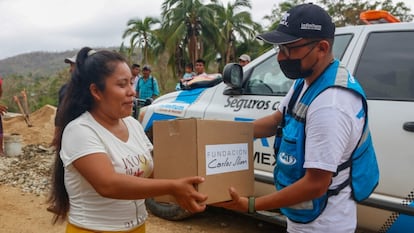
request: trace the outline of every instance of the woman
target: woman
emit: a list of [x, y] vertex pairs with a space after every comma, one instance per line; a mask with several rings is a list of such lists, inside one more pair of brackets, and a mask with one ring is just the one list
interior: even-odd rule
[[67, 232], [145, 232], [145, 221], [147, 217], [144, 200], [146, 198], [167, 194], [173, 195], [181, 207], [191, 212], [199, 212], [204, 210], [206, 206], [202, 204], [208, 197], [196, 191], [194, 185], [204, 181], [203, 177], [191, 177], [173, 180], [149, 179], [153, 167], [151, 154], [152, 145], [146, 136], [140, 124], [131, 116], [135, 92], [132, 86], [133, 81], [130, 69], [123, 57], [115, 52], [105, 51], [96, 51], [86, 47], [78, 53], [75, 70], [62, 103], [58, 110], [57, 118], [60, 128], [55, 139], [57, 151], [51, 196], [49, 200], [52, 210], [55, 214], [55, 221], [64, 220], [68, 217]]

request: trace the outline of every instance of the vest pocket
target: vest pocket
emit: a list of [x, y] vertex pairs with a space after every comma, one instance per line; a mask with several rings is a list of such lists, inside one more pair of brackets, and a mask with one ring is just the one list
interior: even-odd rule
[[303, 170], [302, 166], [304, 161], [298, 156], [297, 151], [297, 142], [296, 138], [285, 136], [283, 136], [280, 146], [279, 152], [276, 159], [277, 163], [274, 172], [274, 177], [276, 182], [282, 186], [286, 186], [294, 182], [303, 176]]

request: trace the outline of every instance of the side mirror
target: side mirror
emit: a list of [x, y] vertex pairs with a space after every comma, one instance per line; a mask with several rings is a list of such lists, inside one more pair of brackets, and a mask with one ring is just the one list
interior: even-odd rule
[[227, 63], [223, 70], [223, 81], [230, 89], [225, 90], [226, 93], [223, 94], [241, 94], [242, 87], [243, 73], [243, 67], [236, 63], [229, 63], [228, 65]]

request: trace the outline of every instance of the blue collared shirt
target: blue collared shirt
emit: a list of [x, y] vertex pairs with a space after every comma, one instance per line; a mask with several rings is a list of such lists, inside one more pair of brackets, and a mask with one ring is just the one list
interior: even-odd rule
[[142, 77], [139, 78], [137, 83], [136, 90], [139, 94], [139, 99], [145, 99], [152, 98], [155, 96], [159, 96], [159, 89], [157, 81], [154, 77], [150, 75], [147, 80], [143, 80], [145, 79]]

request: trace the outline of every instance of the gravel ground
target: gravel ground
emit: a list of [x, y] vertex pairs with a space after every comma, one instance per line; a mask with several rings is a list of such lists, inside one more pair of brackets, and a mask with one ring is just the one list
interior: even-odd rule
[[46, 148], [40, 145], [31, 145], [23, 147], [23, 153], [21, 156], [9, 157], [0, 157], [0, 185], [5, 184], [20, 188], [23, 192], [30, 193], [37, 195], [46, 195], [50, 187], [51, 168], [53, 161], [55, 150]]

